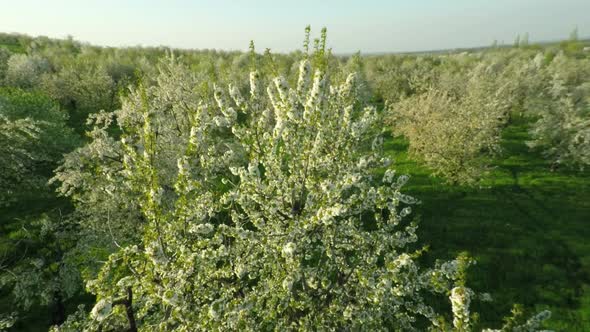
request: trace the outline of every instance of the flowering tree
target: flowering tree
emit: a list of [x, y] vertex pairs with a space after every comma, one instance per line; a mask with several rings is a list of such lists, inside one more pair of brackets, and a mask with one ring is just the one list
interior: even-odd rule
[[[468, 331], [474, 325], [468, 304], [478, 297], [461, 282], [469, 259], [463, 257], [422, 270], [415, 261], [424, 250], [415, 247], [417, 226], [408, 217], [417, 201], [401, 192], [409, 177], [396, 174], [382, 155], [376, 108], [362, 104], [356, 96], [356, 75], [351, 73], [342, 84], [332, 85], [323, 42], [313, 54], [302, 59], [295, 87], [289, 87], [284, 77], [266, 77], [256, 70], [251, 73], [247, 92], [232, 84], [226, 88], [199, 83], [192, 73], [172, 59], [162, 65], [155, 86], [133, 88], [122, 104], [122, 109], [98, 122], [89, 146], [76, 152], [92, 156], [87, 164], [107, 178], [97, 182], [111, 201], [134, 200], [141, 214], [135, 228], [140, 240], [120, 245], [86, 287], [97, 296], [97, 302], [88, 316], [82, 309], [57, 330], [193, 331], [198, 330], [449, 330]], [[85, 178], [88, 170], [66, 163], [57, 176], [65, 193], [90, 195]], [[426, 294], [450, 296], [453, 318], [451, 324], [428, 303]], [[111, 138], [106, 129], [114, 116], [122, 133], [119, 140]], [[385, 168], [384, 176], [376, 177], [376, 170]]]
[[91, 63], [75, 63], [66, 67], [55, 73], [47, 74], [43, 75], [40, 83], [42, 90], [54, 99], [58, 101], [64, 108], [69, 110], [75, 128], [79, 128], [83, 126], [88, 115], [104, 110], [111, 111], [116, 107], [116, 102], [117, 88], [112, 78], [109, 76], [104, 68], [98, 67]]
[[365, 59], [366, 64], [365, 69], [369, 84], [374, 92], [376, 98], [381, 99], [390, 103], [395, 103], [404, 98], [409, 97], [417, 93], [422, 93], [424, 88], [425, 82], [432, 82], [435, 78], [440, 63], [440, 59], [435, 57], [423, 56], [417, 57], [411, 56], [385, 55], [377, 57], [369, 57]]
[[[38, 199], [52, 196], [46, 184], [51, 172], [56, 165], [64, 152], [69, 151], [78, 143], [78, 139], [66, 125], [67, 115], [58, 105], [45, 95], [37, 92], [29, 92], [14, 88], [0, 88], [0, 152], [3, 156], [0, 160], [0, 207], [11, 205], [25, 199]], [[5, 295], [2, 300], [10, 304], [16, 312], [9, 317], [0, 319], [0, 327], [5, 327], [16, 320], [17, 314], [28, 310], [32, 305], [55, 306], [54, 323], [61, 323], [65, 318], [64, 301], [82, 289], [75, 265], [65, 263], [66, 251], [70, 248], [74, 233], [64, 224], [46, 215], [40, 216], [27, 216], [14, 221], [6, 218], [8, 225], [3, 225], [6, 231], [0, 247], [0, 285]], [[20, 227], [9, 227], [16, 224]]]
[[555, 58], [543, 71], [539, 77], [539, 81], [545, 83], [538, 94], [532, 94], [529, 99], [529, 114], [537, 118], [530, 131], [532, 138], [528, 143], [530, 147], [542, 149], [544, 155], [552, 161], [554, 167], [561, 165], [583, 168], [590, 165], [590, 59], [578, 59], [567, 57], [562, 53]]
[[410, 153], [422, 160], [433, 170], [434, 174], [442, 176], [452, 183], [473, 184], [488, 170], [489, 156], [499, 152], [500, 131], [507, 118], [513, 104], [513, 85], [503, 78], [502, 67], [483, 62], [465, 73], [443, 72], [434, 84], [423, 93], [404, 99], [398, 103], [389, 105], [390, 121], [394, 132], [405, 136], [409, 140]]
[[21, 221], [21, 229], [10, 232], [9, 249], [2, 248], [0, 264], [0, 288], [10, 291], [9, 296], [2, 299], [11, 303], [13, 323], [19, 315], [25, 317], [32, 306], [41, 306], [49, 308], [53, 324], [62, 324], [66, 318], [66, 301], [81, 293], [83, 289], [77, 262], [79, 258], [76, 252], [71, 250], [77, 240], [76, 233], [72, 231], [72, 222], [53, 217], [47, 214], [36, 217], [31, 217]]
[[5, 77], [8, 65], [8, 59], [11, 57], [12, 53], [7, 49], [3, 47], [0, 47], [0, 82], [3, 82], [4, 78]]
[[66, 126], [67, 114], [58, 108], [56, 104], [43, 94], [34, 92], [26, 92], [22, 90], [13, 88], [0, 88], [0, 151], [3, 157], [0, 161], [0, 206], [5, 205], [15, 200], [20, 194], [29, 190], [37, 190], [44, 187], [49, 174], [43, 174], [42, 170], [47, 168], [52, 169], [63, 153], [71, 149], [77, 142], [70, 129]]
[[50, 63], [44, 58], [37, 55], [29, 55], [17, 53], [12, 55], [8, 60], [7, 67], [4, 80], [6, 85], [24, 88], [31, 88], [38, 85], [42, 74], [51, 70]]

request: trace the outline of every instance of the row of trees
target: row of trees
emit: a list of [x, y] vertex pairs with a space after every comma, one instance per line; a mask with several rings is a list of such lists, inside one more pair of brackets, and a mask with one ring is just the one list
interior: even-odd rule
[[527, 102], [527, 111], [537, 119], [531, 129], [532, 140], [528, 144], [534, 148], [540, 148], [548, 159], [552, 160], [555, 166], [563, 165], [584, 168], [590, 165], [590, 58], [578, 59], [559, 54], [551, 63], [540, 68], [538, 75], [532, 79], [537, 80], [536, 87], [541, 82], [541, 89]]
[[432, 169], [433, 173], [447, 179], [450, 183], [475, 184], [489, 171], [492, 158], [499, 153], [502, 129], [510, 123], [514, 117], [524, 117], [530, 124], [530, 138], [528, 145], [544, 155], [553, 169], [558, 167], [580, 169], [588, 166], [590, 108], [588, 102], [588, 90], [590, 58], [582, 53], [569, 54], [563, 51], [549, 50], [542, 52], [538, 50], [493, 50], [487, 53], [454, 55], [434, 57], [425, 56], [416, 60], [392, 57], [375, 59], [369, 67], [369, 81], [377, 86], [376, 91], [386, 101], [389, 123], [394, 135], [402, 135], [408, 140], [411, 154]]

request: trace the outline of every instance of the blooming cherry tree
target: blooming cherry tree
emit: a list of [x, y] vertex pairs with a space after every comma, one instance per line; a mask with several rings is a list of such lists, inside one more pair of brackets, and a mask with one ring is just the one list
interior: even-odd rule
[[[120, 153], [122, 167], [117, 173], [119, 186], [128, 189], [129, 199], [137, 200], [143, 221], [136, 226], [141, 240], [123, 246], [110, 256], [94, 280], [89, 281], [86, 288], [97, 296], [97, 302], [88, 316], [81, 310], [57, 330], [199, 331], [204, 330], [433, 330], [470, 330], [469, 304], [475, 293], [463, 286], [455, 288], [469, 262], [465, 257], [421, 269], [415, 260], [424, 252], [417, 244], [416, 226], [409, 215], [418, 201], [402, 192], [409, 177], [397, 174], [381, 153], [380, 116], [374, 107], [362, 104], [357, 97], [357, 75], [351, 73], [342, 84], [332, 84], [322, 37], [314, 54], [302, 58], [296, 85], [291, 88], [283, 76], [264, 76], [258, 69], [249, 74], [249, 90], [235, 85], [197, 84], [191, 72], [171, 59], [164, 63], [154, 86], [133, 88], [115, 115], [122, 133], [119, 140], [108, 143]], [[452, 313], [438, 313], [427, 298], [451, 295]], [[64, 170], [61, 181], [67, 181], [68, 173]], [[377, 176], [377, 170], [384, 170], [384, 176]]]

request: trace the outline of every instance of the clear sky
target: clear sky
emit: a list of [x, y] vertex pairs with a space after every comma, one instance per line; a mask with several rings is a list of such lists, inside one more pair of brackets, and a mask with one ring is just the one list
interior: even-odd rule
[[0, 0], [0, 32], [15, 32], [61, 38], [72, 35], [75, 39], [100, 45], [119, 46], [154, 46], [163, 45], [182, 48], [247, 49], [249, 40], [254, 39], [258, 49], [271, 48], [275, 53], [300, 49], [304, 28], [308, 23], [316, 33], [325, 25], [328, 29], [328, 43], [337, 54], [360, 50], [365, 53], [390, 51], [412, 51], [488, 45], [494, 41], [512, 43], [517, 34], [529, 33], [531, 41], [565, 39], [576, 25], [580, 36], [590, 36], [590, 0], [364, 0], [360, 1], [338, 0], [273, 0], [166, 0]]

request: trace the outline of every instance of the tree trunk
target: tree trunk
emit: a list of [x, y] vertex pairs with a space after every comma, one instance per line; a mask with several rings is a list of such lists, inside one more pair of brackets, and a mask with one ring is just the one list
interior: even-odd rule
[[133, 296], [131, 287], [128, 287], [127, 290], [128, 297], [126, 303], [125, 301], [126, 312], [129, 323], [130, 328], [129, 329], [130, 332], [137, 332], [136, 319], [135, 321], [134, 312], [132, 306], [133, 300]]
[[55, 325], [60, 325], [64, 322], [66, 317], [65, 308], [61, 294], [57, 291], [54, 297], [55, 305], [54, 303], [52, 318], [52, 324]]

